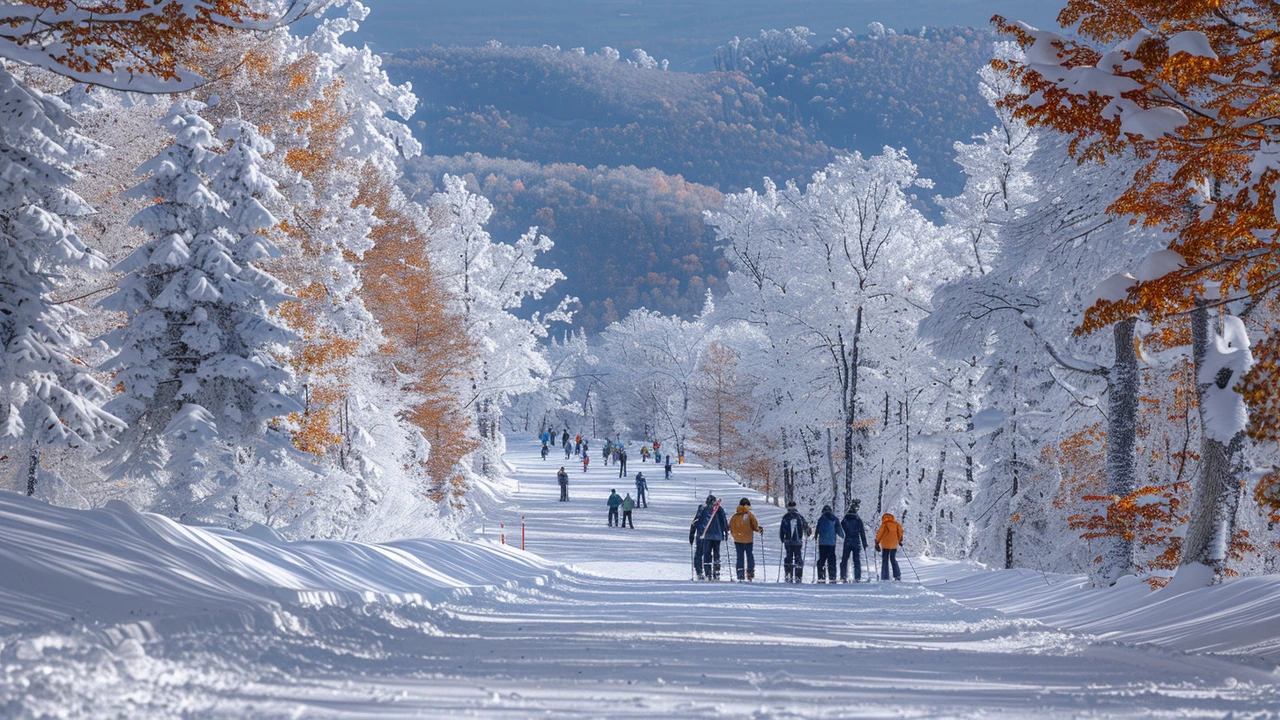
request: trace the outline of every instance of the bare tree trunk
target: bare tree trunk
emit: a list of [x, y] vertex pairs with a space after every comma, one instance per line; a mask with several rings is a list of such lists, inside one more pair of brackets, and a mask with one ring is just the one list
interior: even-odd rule
[[1243, 452], [1244, 432], [1237, 433], [1227, 444], [1213, 438], [1203, 430], [1205, 421], [1204, 410], [1207, 391], [1215, 382], [1222, 391], [1237, 379], [1227, 373], [1209, 383], [1200, 383], [1199, 379], [1211, 338], [1210, 314], [1201, 303], [1193, 312], [1193, 358], [1202, 424], [1200, 477], [1193, 487], [1190, 519], [1183, 547], [1182, 565], [1201, 563], [1213, 569], [1215, 583], [1223, 581], [1227, 548], [1233, 535], [1240, 486], [1245, 470]]
[[[1136, 489], [1135, 452], [1139, 395], [1141, 379], [1134, 342], [1136, 319], [1130, 318], [1116, 323], [1113, 328], [1115, 362], [1108, 375], [1109, 412], [1107, 425], [1106, 466], [1108, 493], [1118, 498], [1128, 496]], [[1112, 537], [1103, 553], [1103, 580], [1108, 584], [1113, 584], [1132, 569], [1132, 541], [1122, 537]]]
[[844, 463], [845, 487], [851, 491], [854, 469], [854, 441], [855, 425], [857, 420], [856, 409], [859, 375], [860, 347], [860, 337], [863, 321], [863, 308], [859, 306], [856, 312], [855, 326], [851, 346], [851, 356], [849, 360], [846, 404], [844, 430]]
[[38, 476], [40, 461], [39, 443], [33, 441], [30, 450], [27, 478], [27, 496], [30, 497], [34, 496], [38, 480]]

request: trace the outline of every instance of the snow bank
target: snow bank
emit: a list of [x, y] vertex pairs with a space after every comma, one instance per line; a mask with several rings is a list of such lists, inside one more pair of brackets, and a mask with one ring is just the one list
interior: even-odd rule
[[926, 585], [965, 606], [995, 609], [1014, 616], [1031, 618], [1060, 629], [1089, 633], [1108, 640], [1126, 643], [1147, 643], [1189, 652], [1208, 652], [1253, 657], [1280, 665], [1280, 576], [1264, 576], [1236, 580], [1208, 588], [1200, 581], [1193, 590], [1175, 582], [1161, 591], [1151, 592], [1147, 584], [1131, 577], [1109, 589], [1092, 589], [1084, 577], [1047, 574], [1021, 569], [990, 572], [962, 573], [962, 578], [945, 580], [935, 574], [925, 578]]
[[316, 607], [375, 602], [431, 604], [474, 593], [526, 585], [542, 585], [558, 574], [552, 565], [511, 547], [438, 540], [411, 540], [375, 545], [338, 541], [285, 542], [264, 527], [249, 533], [185, 526], [161, 516], [139, 513], [117, 501], [100, 510], [82, 511], [53, 506], [12, 493], [0, 492], [0, 578], [0, 627], [73, 622], [122, 622], [150, 616], [189, 616], [209, 613], [269, 611], [283, 606]]

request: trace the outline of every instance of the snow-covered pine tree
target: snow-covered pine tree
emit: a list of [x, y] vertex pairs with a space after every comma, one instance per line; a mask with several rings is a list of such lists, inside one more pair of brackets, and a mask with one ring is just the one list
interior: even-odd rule
[[68, 218], [89, 214], [93, 208], [68, 188], [76, 176], [71, 161], [88, 147], [87, 140], [79, 135], [62, 102], [24, 84], [0, 63], [0, 353], [0, 453], [26, 458], [26, 492], [35, 494], [42, 445], [102, 446], [124, 423], [100, 407], [109, 392], [73, 354], [86, 343], [71, 321], [80, 313], [73, 305], [55, 300], [64, 272], [72, 265], [106, 266], [102, 259], [82, 243]]
[[138, 170], [147, 177], [128, 194], [157, 201], [134, 216], [133, 223], [153, 238], [115, 267], [125, 274], [117, 291], [101, 303], [107, 309], [127, 313], [125, 325], [105, 337], [117, 353], [102, 366], [117, 378], [123, 391], [106, 406], [132, 424], [120, 445], [106, 453], [111, 476], [164, 480], [157, 508], [176, 517], [191, 513], [208, 518], [242, 515], [238, 486], [245, 473], [265, 455], [286, 459], [288, 438], [266, 427], [270, 419], [295, 411], [300, 405], [286, 392], [293, 376], [279, 359], [280, 350], [294, 336], [271, 316], [271, 310], [286, 298], [282, 284], [253, 264], [276, 253], [274, 246], [258, 232], [276, 224], [261, 202], [276, 197], [275, 184], [261, 170], [261, 154], [271, 147], [248, 123], [228, 123], [221, 136], [231, 145], [225, 155], [211, 125], [200, 117], [202, 102], [177, 101], [161, 124], [175, 136], [172, 144]]

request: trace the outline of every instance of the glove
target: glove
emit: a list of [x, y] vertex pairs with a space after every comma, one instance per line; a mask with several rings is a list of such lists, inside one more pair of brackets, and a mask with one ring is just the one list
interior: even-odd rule
[[874, 547], [876, 552], [880, 552], [882, 551], [880, 546], [877, 542]]

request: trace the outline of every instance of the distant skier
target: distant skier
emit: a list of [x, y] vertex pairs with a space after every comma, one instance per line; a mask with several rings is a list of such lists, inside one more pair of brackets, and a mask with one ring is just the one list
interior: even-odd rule
[[569, 477], [564, 466], [562, 466], [557, 474], [557, 478], [560, 489], [560, 502], [568, 502], [569, 500], [567, 487], [568, 488]]
[[647, 481], [642, 472], [637, 472], [635, 477], [636, 495], [636, 504], [640, 507], [647, 509]]
[[836, 583], [836, 550], [837, 538], [844, 538], [844, 531], [839, 518], [834, 514], [830, 505], [822, 507], [822, 512], [816, 524], [816, 531], [818, 548], [817, 567], [817, 582], [823, 582]]
[[570, 436], [566, 427], [562, 432], [561, 439], [561, 444], [567, 449], [569, 446], [569, 442]]
[[611, 443], [607, 440], [602, 450], [602, 459], [606, 468], [609, 464], [609, 461], [611, 453]]
[[848, 582], [848, 564], [851, 557], [853, 561], [854, 575], [854, 582], [860, 582], [862, 570], [861, 553], [867, 549], [868, 545], [864, 523], [858, 514], [859, 502], [855, 499], [841, 522], [844, 533], [844, 539], [840, 570], [840, 578], [842, 582]]
[[621, 527], [629, 527], [634, 530], [632, 516], [632, 512], [636, 504], [629, 493], [623, 499], [621, 504], [622, 514], [622, 520]]
[[585, 438], [582, 443], [582, 453], [581, 453], [583, 457], [587, 456], [589, 452], [589, 441]]
[[895, 555], [903, 538], [903, 528], [895, 519], [892, 514], [886, 513], [882, 517], [882, 521], [876, 536], [876, 550], [881, 552], [881, 580], [888, 580], [890, 575], [891, 566], [894, 581], [901, 581], [900, 569]]
[[541, 448], [541, 458], [545, 461], [548, 456], [549, 450], [548, 445], [544, 443]]
[[590, 461], [589, 455], [584, 454], [582, 457], [583, 473], [587, 472]]
[[625, 448], [621, 448], [618, 455], [619, 461], [619, 478], [625, 477], [626, 473], [627, 459], [627, 454]]
[[788, 501], [786, 513], [782, 519], [779, 530], [779, 538], [785, 549], [786, 553], [784, 564], [786, 582], [799, 583], [802, 579], [804, 562], [803, 547], [806, 539], [811, 533], [808, 523], [798, 511], [794, 501]]
[[551, 437], [549, 429], [548, 431], [544, 431], [540, 437], [541, 441], [543, 445], [548, 445], [551, 441]]
[[699, 537], [703, 545], [703, 575], [709, 580], [719, 580], [721, 571], [720, 556], [720, 544], [728, 534], [729, 528], [728, 520], [719, 500], [712, 495], [708, 495], [702, 514], [698, 521]]
[[755, 563], [753, 548], [755, 534], [764, 534], [755, 516], [752, 512], [750, 500], [744, 497], [740, 501], [735, 513], [729, 522], [729, 528], [733, 539], [736, 552], [735, 568], [738, 582], [753, 582]]
[[640, 452], [642, 463], [646, 462], [650, 456], [650, 451], [648, 445], [644, 445], [642, 444], [640, 448]]
[[569, 459], [571, 457], [572, 449], [571, 445], [567, 442], [563, 443], [564, 457], [565, 459]]
[[608, 499], [608, 524], [611, 528], [617, 526], [619, 519], [619, 508], [622, 504], [623, 498], [616, 493], [616, 489], [611, 489], [611, 494]]
[[665, 479], [670, 480], [672, 472], [672, 468], [670, 456], [668, 454], [664, 468], [665, 474]]

